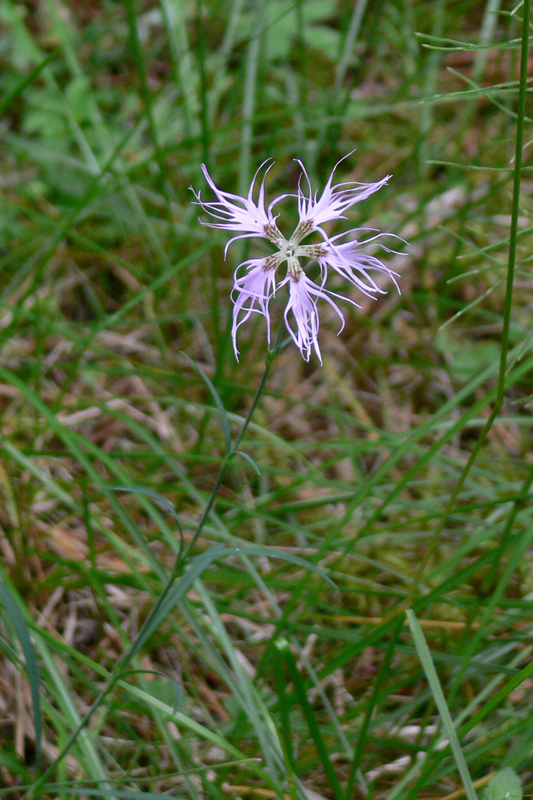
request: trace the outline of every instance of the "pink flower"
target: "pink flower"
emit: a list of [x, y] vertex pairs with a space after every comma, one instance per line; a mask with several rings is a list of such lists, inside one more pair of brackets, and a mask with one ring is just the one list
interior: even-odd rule
[[[267, 340], [269, 344], [271, 327], [269, 305], [278, 288], [289, 285], [289, 296], [284, 315], [285, 325], [305, 360], [309, 360], [312, 349], [322, 362], [318, 340], [319, 322], [317, 300], [324, 300], [334, 309], [344, 326], [344, 317], [333, 297], [358, 305], [355, 301], [324, 288], [330, 267], [365, 295], [372, 297], [385, 293], [370, 273], [380, 273], [389, 277], [399, 291], [395, 273], [383, 264], [376, 256], [365, 253], [363, 248], [384, 234], [379, 233], [361, 242], [356, 239], [340, 242], [338, 238], [360, 232], [356, 229], [330, 238], [321, 226], [326, 222], [345, 218], [344, 212], [385, 185], [391, 175], [375, 183], [361, 184], [350, 182], [333, 185], [334, 168], [320, 197], [312, 191], [308, 175], [302, 162], [298, 161], [308, 185], [308, 194], [303, 192], [300, 181], [297, 195], [284, 194], [277, 197], [265, 210], [264, 181], [272, 162], [267, 168], [259, 189], [257, 201], [253, 197], [257, 175], [266, 162], [256, 172], [246, 198], [219, 190], [203, 164], [201, 168], [218, 201], [206, 202], [194, 193], [201, 208], [217, 221], [202, 223], [208, 226], [237, 232], [226, 244], [226, 253], [229, 244], [237, 239], [256, 236], [267, 240], [277, 249], [270, 256], [245, 261], [237, 268], [232, 296], [234, 304], [232, 334], [235, 353], [238, 359], [237, 336], [239, 327], [255, 313], [264, 315], [267, 326]], [[299, 222], [290, 238], [286, 239], [280, 231], [272, 210], [277, 203], [288, 197], [295, 197], [298, 204]], [[320, 268], [322, 279], [320, 286], [308, 278], [299, 262], [301, 258], [317, 260]], [[317, 244], [301, 245], [302, 240], [313, 232], [319, 233], [323, 239]], [[286, 261], [287, 275], [276, 285], [277, 269]], [[385, 252], [396, 252], [379, 243]], [[289, 313], [294, 319], [295, 325], [290, 323]]]
[[[338, 315], [342, 323], [339, 332], [344, 328], [345, 322], [344, 316], [339, 308], [329, 295], [340, 296], [326, 290], [309, 279], [299, 265], [298, 260], [294, 258], [295, 265], [289, 262], [288, 275], [282, 283], [289, 282], [289, 299], [284, 314], [285, 324], [291, 336], [305, 360], [309, 361], [313, 347], [321, 363], [322, 359], [318, 341], [319, 319], [316, 301], [320, 298], [328, 302]], [[292, 311], [296, 324], [296, 330], [292, 329], [288, 314]]]

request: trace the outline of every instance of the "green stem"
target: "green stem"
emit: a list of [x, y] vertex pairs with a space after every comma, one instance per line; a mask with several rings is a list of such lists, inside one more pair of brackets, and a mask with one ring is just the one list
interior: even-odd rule
[[498, 403], [502, 404], [503, 400], [508, 351], [514, 277], [515, 269], [521, 182], [522, 159], [526, 94], [527, 89], [528, 53], [530, 14], [530, 3], [526, 0], [523, 4], [522, 36], [521, 45], [520, 70], [517, 120], [514, 177], [509, 249], [506, 295], [500, 359], [500, 369], [498, 381]]
[[440, 538], [441, 533], [455, 505], [457, 498], [474, 463], [503, 405], [509, 341], [516, 257], [523, 146], [528, 57], [530, 2], [526, 1], [523, 5], [520, 69], [513, 191], [507, 275], [505, 304], [503, 322], [497, 392], [493, 409], [459, 478], [431, 540], [425, 556], [420, 565], [409, 597], [405, 605], [410, 607], [418, 590], [419, 584]]
[[188, 557], [200, 535], [217, 498], [218, 492], [225, 476], [230, 463], [236, 454], [249, 425], [264, 390], [271, 368], [273, 362], [281, 347], [282, 340], [283, 326], [280, 326], [274, 347], [268, 352], [265, 365], [265, 369], [260, 383], [255, 394], [250, 408], [242, 426], [231, 448], [224, 459], [216, 482], [195, 532], [185, 554], [185, 558]]

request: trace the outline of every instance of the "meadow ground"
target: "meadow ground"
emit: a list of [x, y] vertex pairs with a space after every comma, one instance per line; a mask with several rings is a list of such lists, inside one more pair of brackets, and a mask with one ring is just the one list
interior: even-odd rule
[[[491, 0], [229, 0], [3, 0], [0, 9], [0, 798], [207, 798], [335, 800], [485, 797], [517, 800], [533, 788], [533, 702], [532, 319], [531, 81], [528, 57], [529, 6]], [[275, 159], [265, 183], [267, 201], [298, 190], [301, 158], [319, 195], [337, 161], [350, 153], [336, 170], [336, 181], [376, 182], [391, 173], [388, 184], [346, 212], [347, 219], [325, 225], [331, 236], [353, 227], [377, 228], [405, 239], [380, 239], [400, 253], [368, 249], [399, 275], [400, 295], [386, 274], [380, 284], [388, 292], [373, 300], [331, 273], [327, 286], [361, 304], [338, 301], [347, 320], [341, 333], [335, 309], [319, 299], [321, 364], [313, 353], [307, 363], [289, 337], [269, 356], [265, 319], [257, 313], [239, 328], [240, 361], [233, 355], [231, 290], [237, 265], [270, 252], [265, 241], [238, 239], [225, 254], [228, 232], [210, 228], [189, 187], [214, 200], [200, 166], [204, 162], [219, 188], [245, 196], [262, 161]], [[296, 203], [290, 196], [276, 208], [283, 231], [297, 225]], [[273, 333], [283, 324], [286, 286], [270, 303]]]

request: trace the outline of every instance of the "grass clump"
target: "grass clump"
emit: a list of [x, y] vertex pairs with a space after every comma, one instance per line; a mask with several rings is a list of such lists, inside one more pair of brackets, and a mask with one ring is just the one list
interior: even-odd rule
[[[531, 485], [531, 278], [530, 137], [527, 7], [450, 0], [323, 5], [312, 0], [241, 3], [40, 1], [29, 5], [6, 0], [0, 10], [2, 146], [0, 224], [0, 796], [22, 800], [63, 797], [352, 798], [474, 797], [486, 783], [487, 800], [518, 794], [517, 774], [527, 795], [531, 782], [531, 627], [533, 616]], [[394, 232], [410, 244], [405, 256], [387, 255], [387, 266], [401, 274], [401, 291], [346, 309], [346, 326], [338, 337], [335, 315], [324, 309], [320, 334], [324, 364], [305, 362], [291, 342], [272, 360], [267, 357], [264, 318], [252, 319], [239, 331], [240, 362], [232, 354], [230, 294], [236, 265], [257, 255], [252, 242], [235, 242], [224, 259], [226, 235], [200, 225], [190, 186], [207, 198], [202, 161], [223, 190], [246, 194], [256, 168], [268, 157], [276, 161], [267, 178], [267, 196], [297, 191], [301, 157], [315, 186], [323, 187], [338, 160], [357, 148], [339, 167], [338, 180], [370, 182], [394, 174], [387, 188], [347, 212], [352, 224]], [[286, 206], [287, 231], [297, 223]]]

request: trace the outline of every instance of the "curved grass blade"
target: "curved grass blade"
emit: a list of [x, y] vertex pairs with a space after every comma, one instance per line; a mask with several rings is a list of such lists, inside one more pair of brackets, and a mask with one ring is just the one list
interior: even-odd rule
[[140, 486], [132, 485], [110, 485], [110, 486], [105, 487], [114, 491], [121, 491], [125, 492], [143, 494], [148, 496], [155, 500], [166, 508], [176, 521], [178, 525], [180, 532], [182, 532], [182, 526], [178, 515], [171, 503], [161, 495], [152, 489]]
[[54, 786], [54, 792], [61, 793], [67, 793], [76, 795], [117, 798], [124, 798], [127, 800], [170, 800], [186, 800], [186, 798], [178, 795], [171, 795], [152, 792], [107, 789], [103, 790], [92, 788], [75, 786], [61, 787]]
[[239, 455], [249, 462], [252, 467], [257, 474], [257, 475], [261, 475], [260, 470], [254, 459], [247, 453], [243, 451], [239, 450], [235, 452], [235, 456]]
[[492, 696], [482, 708], [466, 723], [459, 729], [458, 735], [464, 736], [488, 715], [492, 710], [496, 708], [508, 697], [510, 693], [533, 675], [533, 660], [516, 675], [510, 679], [508, 683]]
[[186, 359], [199, 373], [206, 384], [212, 396], [220, 415], [225, 443], [226, 451], [228, 453], [230, 452], [232, 445], [231, 434], [228, 416], [223, 404], [222, 400], [216, 388], [208, 376], [196, 362], [185, 353], [181, 353]]
[[22, 79], [12, 91], [8, 93], [4, 99], [0, 103], [0, 114], [1, 116], [4, 112], [11, 104], [35, 79], [46, 66], [55, 58], [59, 51], [59, 47], [53, 51], [26, 76]]
[[[103, 492], [105, 492], [105, 485], [102, 481], [101, 475], [84, 451], [84, 447], [88, 449], [90, 454], [96, 454], [111, 471], [118, 475], [119, 480], [128, 478], [125, 471], [118, 469], [118, 463], [108, 456], [104, 451], [89, 440], [67, 429], [50, 409], [28, 385], [16, 375], [0, 366], [0, 379], [13, 384], [32, 405], [46, 420], [50, 428], [61, 438], [88, 475]], [[148, 545], [138, 531], [113, 495], [109, 492], [108, 497], [125, 526], [155, 572], [164, 578], [165, 572]]]
[[243, 545], [245, 546], [225, 547], [225, 555], [235, 554], [248, 555], [256, 555], [277, 558], [305, 568], [317, 574], [329, 583], [332, 587], [337, 588], [335, 583], [323, 569], [297, 555], [258, 545]]
[[33, 716], [35, 732], [35, 747], [37, 772], [40, 771], [42, 756], [42, 735], [43, 731], [40, 695], [40, 676], [35, 652], [26, 621], [11, 593], [0, 576], [0, 600], [3, 604], [10, 618], [19, 640], [24, 654], [33, 706]]
[[150, 497], [165, 508], [170, 513], [177, 523], [180, 536], [180, 547], [178, 557], [180, 556], [184, 545], [183, 530], [179, 516], [170, 502], [156, 491], [146, 487], [131, 485], [110, 485], [105, 487], [113, 491], [120, 491], [132, 493], [142, 494]]
[[132, 657], [137, 654], [143, 645], [172, 611], [177, 604], [187, 593], [196, 579], [216, 560], [231, 555], [255, 555], [278, 558], [316, 573], [334, 587], [337, 588], [334, 582], [323, 569], [292, 553], [287, 553], [257, 545], [250, 545], [231, 547], [222, 544], [218, 544], [191, 560], [189, 568], [170, 591], [146, 626], [141, 632], [133, 647]]
[[468, 800], [477, 800], [477, 795], [460, 745], [458, 736], [451, 717], [433, 661], [422, 630], [413, 611], [409, 608], [406, 613], [414, 642], [436, 704], [458, 768]]

